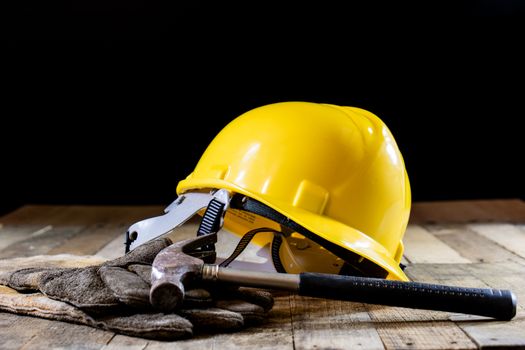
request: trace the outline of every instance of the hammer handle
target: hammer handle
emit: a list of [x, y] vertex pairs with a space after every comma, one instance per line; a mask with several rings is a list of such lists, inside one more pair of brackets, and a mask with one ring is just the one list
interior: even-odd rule
[[314, 273], [291, 274], [241, 270], [226, 268], [205, 264], [202, 273], [202, 279], [207, 280], [215, 280], [245, 286], [289, 290], [305, 296], [309, 296], [375, 304], [471, 314], [491, 317], [503, 320], [510, 320], [516, 315], [516, 296], [508, 290], [469, 288], [424, 283], [395, 281], [373, 278]]
[[510, 320], [516, 315], [516, 297], [510, 290], [468, 288], [413, 282], [406, 282], [369, 278], [323, 274], [319, 273], [301, 273], [299, 277], [299, 287], [297, 292], [301, 295], [384, 305], [472, 314], [491, 317], [503, 320]]

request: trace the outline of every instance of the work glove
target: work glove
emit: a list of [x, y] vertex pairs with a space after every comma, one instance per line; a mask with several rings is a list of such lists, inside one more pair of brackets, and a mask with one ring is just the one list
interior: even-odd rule
[[195, 286], [187, 291], [182, 308], [173, 313], [165, 314], [154, 309], [149, 302], [151, 264], [158, 253], [172, 243], [167, 237], [149, 242], [122, 257], [102, 263], [96, 256], [81, 257], [69, 255], [45, 256], [0, 260], [0, 310], [21, 314], [83, 324], [128, 335], [154, 339], [162, 339], [171, 340], [190, 337], [195, 333], [212, 333], [232, 331], [263, 322], [273, 305], [273, 298], [269, 292], [248, 288], [230, 288], [214, 286]]

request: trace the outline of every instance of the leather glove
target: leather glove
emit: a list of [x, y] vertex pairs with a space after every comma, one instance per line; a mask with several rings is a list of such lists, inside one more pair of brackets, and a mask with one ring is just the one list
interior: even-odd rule
[[122, 257], [102, 263], [95, 257], [77, 257], [69, 255], [53, 256], [45, 256], [0, 260], [0, 292], [0, 310], [22, 314], [78, 323], [129, 335], [155, 339], [175, 339], [191, 337], [195, 331], [210, 333], [235, 330], [263, 322], [273, 305], [273, 299], [270, 293], [250, 288], [207, 288], [191, 289], [187, 291], [183, 307], [172, 314], [159, 313], [149, 303], [151, 264], [158, 252], [172, 243], [167, 237], [149, 242]]

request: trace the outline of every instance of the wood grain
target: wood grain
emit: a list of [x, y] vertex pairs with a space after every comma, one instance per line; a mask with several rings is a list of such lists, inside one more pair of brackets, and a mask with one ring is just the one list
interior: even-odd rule
[[[433, 264], [426, 265], [422, 264], [411, 266], [409, 274], [411, 278], [424, 281], [469, 287], [480, 287], [485, 288], [489, 287], [502, 289], [509, 288], [518, 295], [518, 302], [525, 297], [525, 270], [522, 265], [512, 262], [492, 263], [453, 265]], [[481, 348], [506, 348], [511, 346], [522, 347], [525, 342], [525, 334], [523, 330], [525, 326], [525, 317], [522, 304], [518, 304], [518, 315], [511, 321], [498, 321], [479, 316], [456, 314], [451, 314], [450, 318]]]
[[386, 323], [377, 323], [375, 324], [386, 349], [476, 349], [477, 347], [463, 331], [453, 323], [445, 321], [441, 322], [434, 321], [428, 322], [421, 320], [419, 322], [409, 323], [400, 322]]
[[525, 347], [525, 306], [523, 302], [525, 299], [525, 267], [519, 265], [512, 262], [493, 264], [489, 267], [478, 264], [465, 267], [470, 273], [485, 284], [493, 288], [510, 289], [517, 295], [518, 301], [517, 316], [510, 322], [495, 321], [479, 323], [479, 322], [472, 323], [464, 322], [461, 326], [476, 342], [481, 347], [488, 348]]
[[47, 329], [51, 325], [52, 321], [42, 319], [23, 316], [19, 316], [7, 313], [0, 313], [0, 348], [2, 349], [9, 350], [22, 349], [24, 345], [33, 339], [40, 332]]
[[503, 200], [486, 200], [464, 201], [450, 201], [422, 202], [414, 203], [411, 211], [410, 222], [415, 224], [456, 223], [491, 222], [525, 223], [525, 202], [518, 199], [507, 199]]
[[90, 224], [86, 225], [85, 230], [81, 233], [63, 242], [49, 251], [48, 254], [53, 254], [68, 253], [80, 255], [93, 254], [99, 251], [108, 243], [119, 236], [122, 242], [121, 249], [121, 254], [123, 254], [124, 239], [126, 230], [130, 225], [146, 216], [154, 216], [162, 212], [162, 208], [157, 206], [147, 207], [129, 207], [121, 207], [111, 208], [111, 217], [105, 222], [97, 220]]
[[37, 224], [41, 224], [50, 218], [61, 212], [69, 206], [65, 206], [35, 205], [27, 205], [16, 209], [16, 210], [5, 215], [0, 218], [0, 222], [4, 226], [24, 226]]
[[[384, 344], [387, 349], [472, 349], [476, 348], [476, 344], [453, 322], [449, 321], [450, 313], [446, 312], [410, 309], [406, 308], [368, 305], [369, 313], [380, 336]], [[427, 264], [416, 264], [408, 266], [405, 273], [413, 280], [423, 282], [437, 283], [436, 279], [428, 277], [433, 277], [432, 273], [428, 273], [426, 266], [434, 266]], [[449, 264], [436, 264], [439, 266], [449, 266]]]
[[315, 349], [319, 348], [338, 349], [383, 349], [383, 345], [377, 331], [371, 321], [370, 317], [362, 304], [349, 302], [320, 299], [291, 295], [290, 302], [295, 349]]
[[441, 241], [420, 225], [409, 225], [406, 231], [404, 239], [405, 250], [404, 255], [407, 260], [411, 263], [442, 263], [446, 264], [465, 263], [469, 263], [470, 261], [462, 256], [452, 248]]
[[109, 222], [112, 218], [113, 210], [109, 207], [100, 207], [71, 206], [62, 208], [51, 217], [41, 218], [41, 228], [29, 235], [25, 235], [22, 239], [7, 246], [0, 251], [0, 258], [5, 258], [27, 256], [46, 254], [52, 249], [60, 245], [67, 240], [82, 232], [91, 225], [98, 225]]
[[525, 264], [525, 259], [524, 259], [491, 240], [479, 234], [466, 225], [456, 224], [445, 224], [441, 225], [428, 225], [424, 227], [433, 234], [440, 240], [455, 250], [463, 257], [471, 261], [480, 263], [485, 262], [489, 263], [496, 262], [512, 261]]
[[488, 224], [484, 223], [482, 224], [474, 224], [468, 225], [468, 227], [483, 236], [495, 242], [510, 251], [524, 258], [525, 258], [525, 233], [515, 226], [510, 224]]
[[[13, 349], [75, 348], [84, 349], [198, 349], [202, 348], [267, 349], [319, 349], [323, 348], [402, 349], [456, 349], [525, 347], [525, 264], [525, 204], [519, 200], [462, 202], [414, 203], [410, 225], [405, 238], [407, 274], [413, 280], [471, 287], [508, 288], [518, 295], [518, 316], [510, 322], [495, 321], [484, 317], [443, 312], [410, 309], [308, 298], [278, 292], [275, 307], [267, 324], [234, 333], [214, 335], [202, 334], [188, 340], [172, 342], [161, 342], [129, 337], [78, 325], [0, 313], [0, 349]], [[107, 258], [121, 256], [123, 249], [124, 231], [132, 223], [141, 219], [162, 214], [162, 207], [26, 206], [0, 218], [0, 257], [23, 256], [53, 253], [98, 254]], [[193, 236], [198, 223], [192, 222], [172, 234], [175, 240]]]
[[110, 341], [101, 348], [101, 350], [119, 350], [123, 349], [130, 350], [141, 350], [145, 349], [148, 344], [148, 340], [140, 338], [135, 337], [131, 337], [118, 334], [116, 334]]
[[41, 349], [45, 350], [49, 349], [66, 348], [82, 349], [83, 350], [99, 349], [106, 345], [113, 337], [115, 333], [96, 329], [91, 327], [55, 321], [50, 321], [49, 325], [36, 334], [31, 340], [24, 344], [23, 348], [30, 349]]
[[66, 209], [65, 207], [43, 206], [25, 206], [9, 214], [0, 218], [0, 253], [5, 248], [15, 243], [28, 238], [32, 234], [37, 234], [48, 229], [50, 221], [59, 216], [62, 211]]

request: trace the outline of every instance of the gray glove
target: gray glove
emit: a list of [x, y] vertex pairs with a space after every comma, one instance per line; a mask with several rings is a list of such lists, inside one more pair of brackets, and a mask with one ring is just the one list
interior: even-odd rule
[[[273, 299], [270, 293], [264, 291], [246, 288], [221, 289], [215, 288], [187, 290], [183, 308], [172, 314], [163, 314], [153, 309], [149, 302], [151, 264], [158, 252], [172, 243], [169, 239], [165, 238], [152, 241], [139, 247], [125, 256], [90, 267], [86, 259], [72, 258], [58, 259], [52, 256], [12, 259], [0, 261], [0, 284], [8, 287], [0, 288], [0, 310], [84, 324], [128, 335], [157, 339], [176, 339], [189, 337], [195, 332], [203, 332], [210, 333], [235, 330], [263, 322], [273, 305]], [[22, 294], [14, 290], [26, 293], [39, 291], [42, 293]], [[92, 263], [97, 261], [92, 257], [87, 258]], [[85, 266], [75, 268], [69, 266]]]

